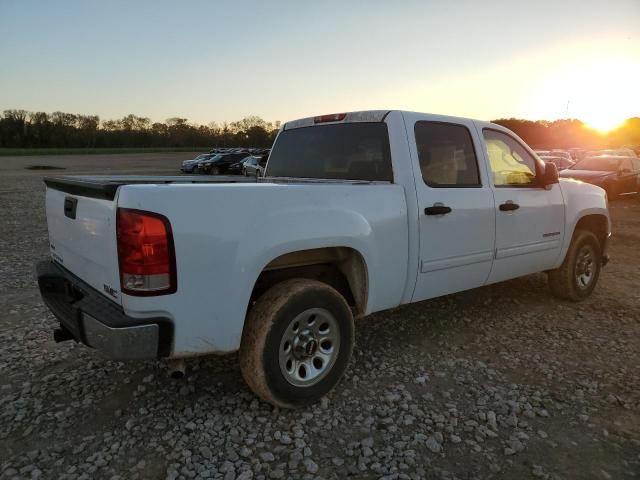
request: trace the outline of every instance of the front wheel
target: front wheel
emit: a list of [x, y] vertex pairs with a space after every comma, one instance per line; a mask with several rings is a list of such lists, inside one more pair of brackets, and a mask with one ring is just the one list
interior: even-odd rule
[[601, 247], [597, 238], [593, 232], [585, 230], [577, 230], [562, 265], [557, 270], [551, 270], [548, 274], [549, 285], [552, 292], [557, 297], [574, 301], [580, 301], [592, 294], [598, 280], [602, 263], [602, 254]]
[[291, 279], [275, 285], [259, 298], [249, 312], [244, 329], [240, 349], [240, 366], [243, 377], [254, 393], [273, 405], [289, 408], [312, 403], [327, 393], [339, 382], [347, 367], [353, 349], [354, 337], [354, 323], [351, 311], [343, 296], [330, 286], [318, 281], [306, 279]]

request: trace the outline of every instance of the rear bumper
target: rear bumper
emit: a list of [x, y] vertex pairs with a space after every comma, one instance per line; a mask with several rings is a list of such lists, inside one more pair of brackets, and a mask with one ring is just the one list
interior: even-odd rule
[[120, 360], [133, 359], [151, 359], [170, 355], [173, 339], [173, 324], [168, 318], [160, 317], [145, 319], [138, 319], [127, 316], [121, 307], [53, 261], [48, 260], [37, 263], [37, 273], [39, 289], [44, 302], [58, 320], [63, 328], [77, 341], [100, 351], [111, 358]]

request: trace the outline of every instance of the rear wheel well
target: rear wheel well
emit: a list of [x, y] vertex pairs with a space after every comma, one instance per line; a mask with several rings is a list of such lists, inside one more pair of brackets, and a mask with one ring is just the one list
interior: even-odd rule
[[581, 218], [576, 225], [574, 233], [578, 230], [585, 230], [593, 232], [595, 234], [602, 249], [605, 245], [608, 233], [608, 223], [607, 218], [603, 215], [593, 214], [591, 215], [587, 215]]
[[277, 283], [293, 278], [302, 278], [318, 280], [329, 285], [338, 291], [352, 308], [355, 315], [363, 315], [366, 310], [367, 298], [367, 277], [366, 268], [363, 258], [356, 250], [346, 247], [324, 247], [326, 248], [312, 249], [293, 252], [278, 257], [267, 264], [256, 281], [250, 299], [250, 305], [261, 295]]

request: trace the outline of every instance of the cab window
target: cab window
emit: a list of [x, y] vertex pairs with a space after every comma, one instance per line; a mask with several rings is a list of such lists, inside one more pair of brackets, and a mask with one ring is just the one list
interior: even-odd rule
[[414, 129], [419, 161], [423, 180], [429, 187], [477, 187], [481, 186], [478, 170], [477, 160], [471, 136], [467, 128], [459, 125], [437, 122], [417, 121]]
[[537, 163], [535, 158], [517, 141], [512, 137], [504, 133], [486, 128], [483, 132], [493, 180], [496, 187], [528, 187], [536, 185]]

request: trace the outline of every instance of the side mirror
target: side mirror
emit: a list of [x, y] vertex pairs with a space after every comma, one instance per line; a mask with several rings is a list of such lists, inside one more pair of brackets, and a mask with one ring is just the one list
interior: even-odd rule
[[540, 182], [542, 187], [546, 188], [547, 187], [559, 183], [559, 179], [557, 167], [556, 165], [550, 162], [545, 162], [545, 169], [541, 176]]

